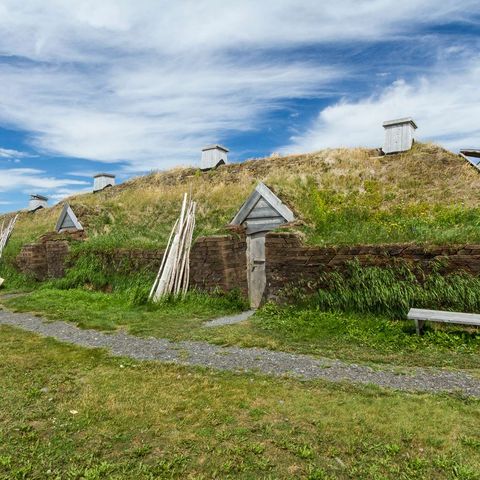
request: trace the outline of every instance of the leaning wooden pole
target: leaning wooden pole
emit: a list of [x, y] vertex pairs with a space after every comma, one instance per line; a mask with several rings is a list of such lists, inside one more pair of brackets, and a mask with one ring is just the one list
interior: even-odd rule
[[5, 224], [5, 219], [2, 223], [2, 226], [0, 232], [0, 258], [2, 257], [3, 251], [8, 242], [9, 239], [12, 233], [18, 217], [18, 215], [16, 215], [16, 216], [10, 219], [10, 221]]
[[161, 264], [150, 293], [149, 299], [155, 302], [159, 301], [163, 297], [170, 295], [176, 295], [186, 292], [188, 288], [190, 252], [193, 236], [193, 231], [195, 224], [196, 203], [192, 201], [188, 194], [184, 194], [181, 208], [180, 215], [173, 228], [168, 241], [167, 247], [164, 253]]
[[[161, 287], [157, 297], [174, 293], [175, 277], [178, 266], [179, 251], [181, 247], [182, 237], [184, 228], [184, 224], [187, 207], [187, 194], [185, 194], [183, 200], [182, 207], [176, 234], [172, 246], [169, 256], [167, 258], [165, 266], [165, 275], [160, 279]], [[164, 280], [162, 285], [162, 279]]]
[[[3, 219], [0, 231], [0, 259], [2, 258], [3, 252], [14, 229], [16, 222], [18, 218], [18, 214], [17, 214], [7, 222]], [[0, 277], [0, 287], [4, 283], [4, 279]]]
[[168, 240], [166, 249], [165, 250], [162, 258], [162, 262], [154, 283], [150, 292], [149, 296], [149, 300], [151, 300], [157, 288], [159, 280], [165, 264], [165, 261], [168, 255], [169, 249], [170, 251], [171, 242], [176, 230], [178, 224], [178, 220], [177, 220], [171, 232], [170, 236]]
[[185, 295], [188, 289], [189, 284], [190, 270], [190, 254], [195, 224], [195, 218], [196, 204], [197, 203], [193, 202], [192, 207], [189, 226], [188, 225], [187, 236], [186, 245], [187, 245], [184, 257], [184, 262], [182, 270], [182, 276], [180, 280], [180, 290], [183, 295]]
[[185, 276], [185, 272], [187, 267], [189, 263], [189, 255], [191, 239], [191, 226], [194, 220], [194, 215], [195, 203], [191, 202], [187, 215], [185, 219], [185, 224], [181, 244], [179, 250], [178, 263], [179, 267], [179, 271], [177, 277], [176, 275], [174, 292], [176, 295], [183, 291], [183, 281]]

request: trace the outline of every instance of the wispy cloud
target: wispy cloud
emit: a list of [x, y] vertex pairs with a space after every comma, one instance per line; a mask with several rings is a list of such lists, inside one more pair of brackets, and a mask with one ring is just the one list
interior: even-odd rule
[[55, 190], [55, 193], [51, 194], [49, 197], [50, 200], [59, 201], [71, 196], [87, 193], [92, 191], [91, 186], [84, 188], [59, 188]]
[[126, 161], [135, 169], [147, 169], [190, 161], [204, 143], [219, 139], [225, 132], [247, 130], [262, 120], [266, 112], [277, 107], [283, 98], [292, 97], [299, 98], [322, 94], [326, 84], [341, 74], [339, 70], [307, 63], [299, 63], [286, 69], [281, 64], [269, 63], [237, 66], [231, 63], [213, 61], [206, 59], [177, 60], [174, 70], [165, 71], [165, 66], [133, 65], [129, 68], [116, 68], [108, 75], [101, 74], [105, 93], [91, 94], [98, 89], [99, 78], [89, 72], [61, 72], [40, 66], [32, 67], [27, 77], [22, 66], [0, 65], [0, 80], [9, 85], [9, 94], [0, 107], [0, 118], [8, 119], [33, 133], [34, 143], [38, 149], [63, 155], [109, 162]]
[[[84, 177], [92, 179], [91, 181], [93, 184], [93, 176], [100, 172], [96, 170], [89, 170], [83, 169], [81, 170], [76, 170], [68, 172], [67, 171], [67, 175], [73, 176], [76, 177]], [[113, 172], [108, 172], [114, 174], [115, 172], [111, 171]]]
[[29, 158], [33, 158], [37, 155], [13, 149], [1, 148], [0, 146], [0, 160], [6, 161], [8, 163], [12, 163], [17, 164], [21, 163], [22, 159]]
[[33, 155], [28, 153], [19, 151], [14, 149], [10, 149], [2, 148], [0, 146], [0, 158], [7, 159], [14, 159], [12, 160], [19, 159], [28, 157], [32, 157]]
[[125, 0], [121, 2], [114, 0], [82, 0], [67, 3], [57, 0], [28, 0], [20, 3], [15, 0], [3, 0], [0, 6], [3, 50], [15, 55], [45, 61], [58, 61], [90, 63], [113, 62], [112, 53], [120, 52], [124, 55], [142, 55], [150, 60], [156, 57], [159, 64], [168, 59], [167, 56], [187, 53], [192, 58], [205, 52], [210, 53], [239, 48], [277, 48], [322, 42], [377, 39], [386, 35], [392, 37], [405, 34], [433, 23], [464, 20], [471, 21], [478, 8], [477, 0], [422, 0], [405, 0], [401, 2], [394, 0], [342, 0], [335, 2], [319, 2], [315, 0], [284, 0], [280, 2], [273, 0], [245, 0], [241, 2], [226, 2], [219, 0], [186, 0], [179, 2], [164, 0]]
[[89, 182], [71, 179], [61, 179], [45, 175], [45, 173], [41, 170], [29, 168], [13, 168], [11, 169], [0, 169], [0, 192], [5, 192], [22, 189], [34, 189], [40, 191], [56, 189], [73, 185], [87, 185]]
[[299, 152], [316, 150], [327, 147], [350, 146], [382, 146], [383, 134], [382, 122], [391, 119], [412, 116], [420, 127], [416, 135], [423, 140], [436, 141], [451, 149], [473, 146], [480, 146], [480, 88], [480, 56], [463, 64], [458, 68], [449, 70], [445, 64], [441, 64], [428, 76], [423, 76], [411, 82], [398, 80], [378, 93], [357, 101], [343, 100], [322, 110], [316, 119], [304, 133], [292, 137], [290, 143], [281, 149], [285, 152]]
[[[321, 98], [331, 95], [337, 82], [356, 73], [340, 61], [327, 64], [321, 55], [300, 59], [288, 53], [297, 48], [321, 44], [371, 42], [385, 38], [407, 40], [435, 22], [472, 21], [472, 11], [478, 11], [477, 0], [406, 0], [402, 2], [391, 0], [320, 2], [316, 0], [304, 0], [223, 2], [219, 0], [186, 0], [181, 2], [145, 0], [62, 2], [58, 0], [4, 1], [0, 2], [0, 48], [11, 60], [0, 64], [0, 123], [27, 131], [38, 151], [105, 162], [124, 161], [128, 172], [195, 162], [202, 144], [221, 140], [233, 132], [241, 132], [264, 126], [269, 114], [293, 99]], [[330, 139], [344, 140], [344, 127], [333, 132], [334, 118], [343, 106], [338, 105], [325, 112], [321, 121], [332, 124]], [[293, 145], [317, 145], [307, 134], [294, 140]], [[396, 84], [390, 89], [396, 93], [409, 86]], [[47, 178], [42, 181], [55, 183], [61, 180]], [[312, 126], [311, 135], [315, 137], [317, 129]], [[401, 95], [385, 92], [387, 96]]]

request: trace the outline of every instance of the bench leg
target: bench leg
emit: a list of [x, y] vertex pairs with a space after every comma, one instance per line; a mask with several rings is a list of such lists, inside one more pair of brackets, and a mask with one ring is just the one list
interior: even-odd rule
[[416, 327], [416, 331], [418, 335], [420, 335], [422, 334], [425, 321], [423, 320], [415, 320]]

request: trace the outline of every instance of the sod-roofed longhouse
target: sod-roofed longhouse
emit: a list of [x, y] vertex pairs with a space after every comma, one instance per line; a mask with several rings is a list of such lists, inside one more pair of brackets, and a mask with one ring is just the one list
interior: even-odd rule
[[[260, 181], [269, 186], [281, 203], [290, 208], [297, 220], [281, 230], [302, 231], [306, 245], [276, 233], [267, 233], [265, 253], [250, 258], [252, 267], [259, 271], [265, 261], [268, 294], [273, 295], [280, 286], [303, 277], [312, 279], [327, 267], [340, 266], [356, 258], [363, 264], [382, 264], [397, 259], [428, 264], [430, 258], [448, 260], [450, 271], [465, 270], [476, 273], [480, 264], [479, 231], [480, 173], [461, 157], [434, 145], [417, 143], [405, 153], [380, 156], [375, 149], [331, 149], [309, 154], [249, 161], [239, 164], [230, 164], [204, 174], [193, 168], [150, 173], [109, 189], [108, 195], [82, 194], [69, 199], [72, 209], [88, 235], [83, 236], [89, 244], [75, 249], [114, 259], [105, 263], [108, 272], [116, 272], [126, 256], [134, 267], [124, 274], [130, 276], [145, 266], [150, 267], [152, 250], [159, 251], [165, 247], [184, 192], [191, 191], [199, 205], [192, 258], [192, 276], [196, 286], [209, 289], [217, 286], [226, 289], [244, 286], [247, 266], [247, 238], [240, 235], [238, 229], [229, 237], [225, 228], [251, 194]], [[61, 209], [61, 205], [39, 211], [36, 215], [21, 214], [9, 248], [28, 244], [55, 227]], [[270, 206], [259, 203], [259, 217], [246, 219], [247, 232], [265, 226], [263, 216]], [[58, 257], [49, 244], [46, 255], [48, 259]], [[156, 259], [151, 266], [152, 276], [158, 269], [159, 263]], [[24, 255], [24, 266], [36, 266]], [[48, 267], [48, 274], [62, 270]], [[11, 258], [19, 254], [12, 251]]]

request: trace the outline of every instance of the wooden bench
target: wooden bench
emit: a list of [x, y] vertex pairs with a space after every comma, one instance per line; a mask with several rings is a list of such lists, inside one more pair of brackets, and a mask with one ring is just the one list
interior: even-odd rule
[[419, 309], [411, 308], [408, 313], [407, 318], [411, 320], [415, 320], [417, 334], [419, 335], [422, 333], [425, 321], [430, 321], [434, 322], [458, 324], [480, 326], [480, 314], [473, 314], [456, 312], [452, 312], [433, 310]]

